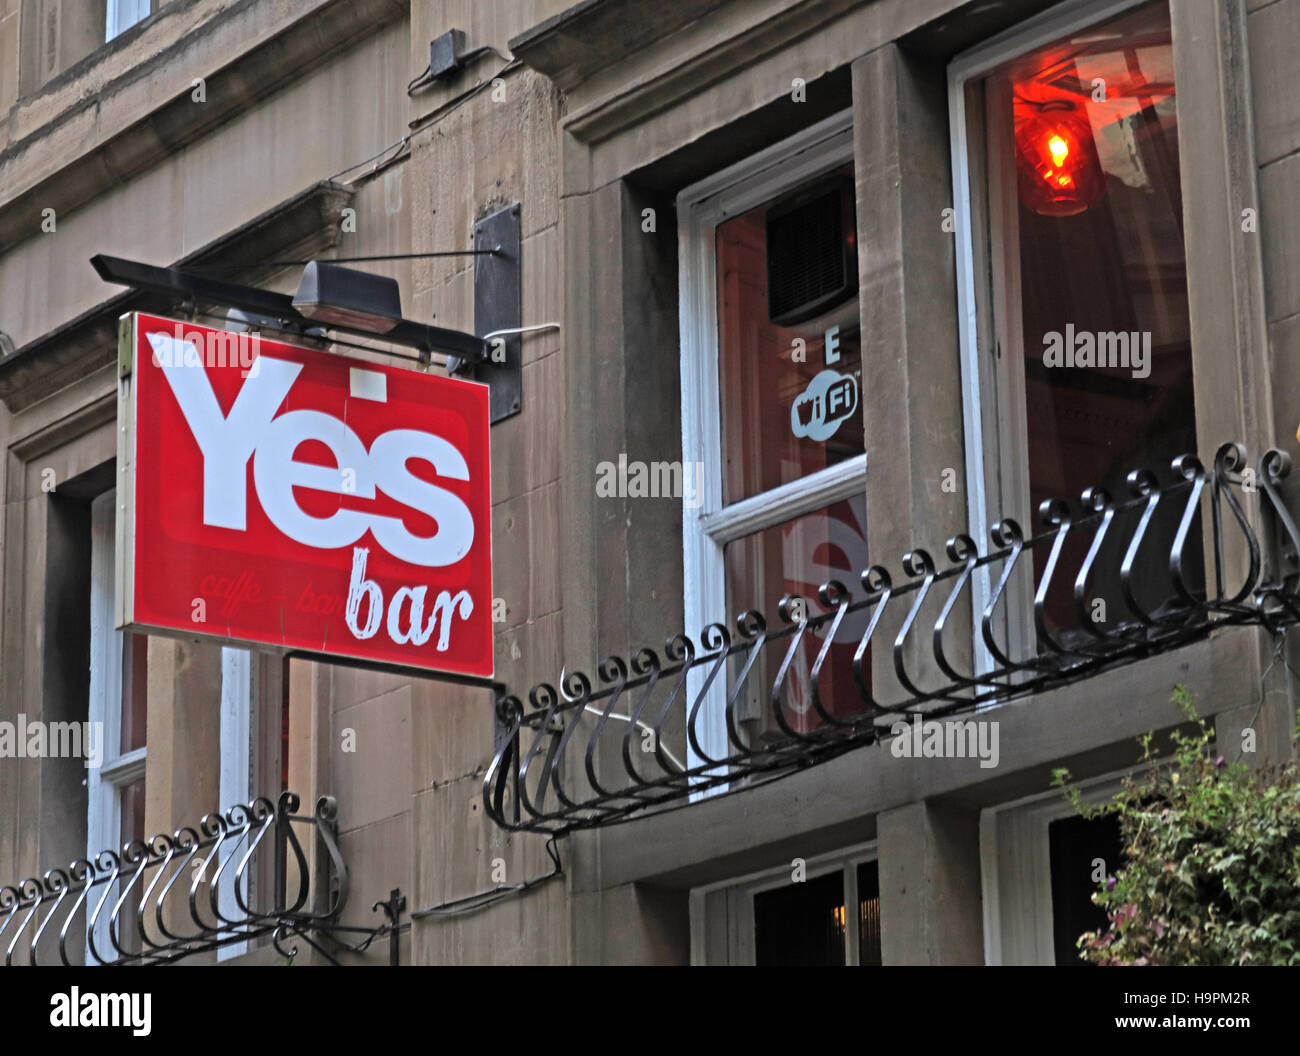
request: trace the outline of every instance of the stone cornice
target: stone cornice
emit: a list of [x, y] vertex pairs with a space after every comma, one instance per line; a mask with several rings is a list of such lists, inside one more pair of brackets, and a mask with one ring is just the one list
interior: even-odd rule
[[[586, 0], [509, 42], [515, 56], [549, 77], [561, 89], [572, 93], [573, 108], [565, 122], [566, 130], [584, 142], [597, 142], [621, 129], [629, 127], [807, 35], [867, 0], [801, 0], [783, 5], [774, 3], [747, 5], [720, 4], [714, 0], [691, 0], [670, 6], [650, 0]], [[658, 65], [624, 62], [629, 74], [620, 76], [620, 62], [650, 53], [656, 46], [666, 47], [675, 44], [670, 60]], [[685, 49], [680, 34], [689, 27], [696, 38]]]
[[[117, 353], [117, 319], [122, 313], [134, 310], [170, 311], [173, 306], [160, 297], [125, 290], [0, 359], [0, 399], [15, 414], [77, 379], [112, 362]], [[335, 183], [322, 181], [174, 263], [177, 267], [193, 264], [252, 265], [238, 272], [236, 281], [256, 283], [274, 270], [257, 266], [255, 261], [312, 257], [337, 244], [340, 236], [338, 213], [354, 199], [354, 189]]]
[[[243, 111], [293, 79], [409, 13], [409, 0], [316, 0], [287, 3], [241, 0], [199, 20], [206, 12], [203, 4], [184, 4], [173, 17], [199, 21], [192, 32], [178, 32], [161, 17], [170, 9], [162, 8], [142, 33], [118, 53], [96, 54], [66, 71], [10, 113], [10, 126], [19, 136], [0, 152], [0, 253], [40, 230], [43, 209], [53, 208], [59, 216], [83, 206], [112, 186], [131, 179]], [[206, 102], [192, 100], [193, 79], [203, 77]]]
[[651, 0], [584, 0], [572, 7], [538, 24], [508, 42], [512, 55], [549, 77], [562, 91], [568, 91], [589, 78], [595, 73], [649, 47], [669, 34], [725, 5], [725, 0], [681, 0], [668, 4]]

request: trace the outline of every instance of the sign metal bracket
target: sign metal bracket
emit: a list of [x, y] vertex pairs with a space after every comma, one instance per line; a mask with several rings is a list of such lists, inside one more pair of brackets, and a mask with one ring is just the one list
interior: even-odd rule
[[134, 333], [133, 320], [131, 314], [124, 314], [118, 320], [118, 341], [117, 354], [118, 378], [124, 378], [130, 376], [133, 370], [134, 342]]
[[490, 390], [490, 420], [493, 425], [522, 411], [522, 338], [519, 332], [522, 314], [521, 205], [515, 202], [477, 221], [474, 227], [474, 249], [482, 252], [475, 256], [474, 281], [474, 331], [477, 336], [496, 335], [485, 343], [485, 358], [479, 361], [463, 359], [448, 362], [448, 370], [487, 384]]

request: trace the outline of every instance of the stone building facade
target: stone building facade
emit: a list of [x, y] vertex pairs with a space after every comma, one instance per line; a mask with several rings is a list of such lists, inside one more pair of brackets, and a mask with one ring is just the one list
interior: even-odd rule
[[[122, 734], [94, 778], [78, 759], [0, 758], [0, 879], [16, 881], [262, 796], [335, 797], [336, 844], [350, 883], [340, 922], [366, 929], [393, 888], [407, 897], [400, 963], [741, 963], [842, 958], [846, 963], [1053, 963], [1099, 836], [1071, 832], [1049, 774], [1063, 766], [1101, 792], [1136, 759], [1136, 737], [1177, 727], [1171, 687], [1186, 685], [1233, 751], [1250, 728], [1260, 761], [1288, 753], [1295, 703], [1279, 632], [1246, 619], [1021, 696], [975, 718], [999, 723], [998, 760], [909, 758], [872, 743], [726, 795], [678, 794], [673, 810], [570, 830], [553, 842], [564, 871], [555, 881], [504, 892], [552, 871], [546, 832], [498, 825], [482, 795], [502, 718], [490, 689], [154, 636], [120, 642], [95, 605], [108, 589], [96, 502], [114, 486], [118, 316], [129, 310], [187, 311], [100, 281], [87, 261], [100, 252], [292, 293], [306, 259], [382, 257], [360, 266], [397, 279], [406, 318], [474, 331], [474, 260], [418, 254], [470, 248], [476, 219], [520, 203], [523, 325], [560, 324], [522, 336], [522, 409], [491, 429], [496, 680], [526, 701], [529, 687], [755, 606], [776, 626], [777, 586], [812, 597], [826, 567], [850, 581], [873, 561], [907, 582], [900, 556], [968, 531], [982, 548], [1002, 512], [1037, 530], [1031, 510], [1055, 486], [1077, 505], [1081, 479], [1121, 493], [1125, 472], [1194, 449], [1208, 466], [1223, 441], [1294, 452], [1300, 415], [1300, 265], [1292, 232], [1300, 212], [1300, 0], [997, 0], [582, 0], [144, 0], [0, 0], [0, 720], [60, 722], [100, 715]], [[815, 223], [776, 224], [814, 192], [834, 195], [852, 265], [817, 313], [765, 314]], [[813, 373], [787, 351], [795, 339], [853, 383], [855, 410], [831, 442], [789, 439], [781, 419]], [[1044, 120], [1082, 112], [1094, 134], [1043, 141], [1086, 155], [1071, 178], [1103, 182], [1037, 207], [1024, 106]], [[1043, 368], [1041, 335], [1069, 326], [1132, 336], [1132, 363], [1052, 372]], [[618, 463], [676, 464], [684, 486], [658, 498], [596, 485]], [[461, 29], [467, 58], [446, 76], [421, 80], [434, 39]], [[228, 963], [276, 961], [280, 953], [266, 934], [193, 956]], [[687, 764], [712, 742], [689, 744], [685, 701], [656, 734]], [[1214, 567], [1247, 574], [1239, 536], [1216, 554], [1205, 526], [1201, 590]], [[869, 678], [882, 699], [900, 688], [889, 641], [876, 641]], [[1246, 512], [1270, 556], [1278, 536], [1269, 507], [1247, 498]], [[355, 955], [321, 941], [340, 960], [387, 963], [386, 939]], [[977, 665], [968, 605], [958, 668]], [[510, 893], [476, 912], [446, 913], [466, 897]], [[119, 687], [92, 658], [117, 647]], [[902, 652], [932, 676], [936, 661], [910, 642]]]

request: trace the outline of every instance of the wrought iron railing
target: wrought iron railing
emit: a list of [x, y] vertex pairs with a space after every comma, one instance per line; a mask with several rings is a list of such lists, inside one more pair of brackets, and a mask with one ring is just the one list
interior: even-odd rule
[[[336, 921], [348, 896], [348, 873], [338, 848], [335, 827], [337, 808], [333, 797], [320, 797], [312, 814], [298, 814], [299, 796], [285, 791], [275, 804], [263, 797], [204, 817], [198, 827], [127, 844], [120, 853], [105, 849], [92, 862], [84, 859], [0, 890], [0, 944], [6, 964], [163, 964], [268, 934], [277, 951], [292, 958], [297, 950], [283, 943], [300, 937], [332, 961], [331, 953], [317, 941], [321, 936], [354, 931], [368, 935], [362, 949], [379, 929], [341, 928]], [[250, 898], [250, 879], [258, 872], [270, 879], [269, 897]], [[318, 842], [314, 874], [308, 852], [295, 829], [305, 829]]]
[[966, 533], [947, 541], [948, 567], [940, 568], [925, 549], [903, 555], [904, 583], [879, 564], [862, 571], [860, 592], [832, 580], [818, 590], [818, 613], [809, 600], [787, 594], [778, 607], [781, 625], [772, 628], [757, 610], [739, 615], [733, 632], [720, 622], [705, 627], [698, 644], [683, 634], [667, 639], [662, 654], [650, 648], [602, 660], [595, 680], [578, 670], [532, 688], [526, 708], [516, 695], [498, 699], [496, 751], [482, 783], [486, 812], [503, 828], [555, 833], [619, 821], [717, 791], [736, 791], [879, 740], [900, 717], [951, 715], [1031, 694], [1194, 641], [1227, 624], [1255, 624], [1277, 629], [1300, 621], [1300, 537], [1278, 489], [1291, 467], [1288, 454], [1271, 449], [1251, 469], [1242, 445], [1223, 445], [1208, 469], [1192, 454], [1174, 460], [1172, 481], [1142, 469], [1128, 474], [1122, 501], [1095, 487], [1083, 492], [1081, 513], [1061, 499], [1040, 504], [1041, 533], [1028, 538], [1015, 520], [1000, 520], [989, 529], [994, 548], [983, 554]]

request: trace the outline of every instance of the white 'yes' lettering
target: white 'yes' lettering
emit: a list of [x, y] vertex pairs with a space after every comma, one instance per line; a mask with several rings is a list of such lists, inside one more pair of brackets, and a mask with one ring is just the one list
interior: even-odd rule
[[[299, 409], [275, 415], [303, 366], [261, 354], [257, 371], [250, 371], [227, 415], [222, 414], [206, 372], [192, 357], [186, 366], [185, 347], [168, 334], [148, 334], [155, 355], [203, 456], [203, 522], [208, 525], [246, 531], [246, 465], [252, 456], [254, 487], [268, 517], [282, 533], [302, 544], [323, 550], [353, 545], [369, 529], [382, 547], [395, 557], [411, 564], [434, 567], [455, 564], [469, 552], [475, 534], [472, 513], [459, 497], [410, 473], [405, 464], [414, 457], [429, 462], [439, 476], [468, 481], [469, 471], [462, 454], [444, 438], [418, 430], [394, 429], [377, 436], [369, 451], [346, 422], [320, 411]], [[308, 515], [293, 498], [295, 486], [374, 499], [377, 488], [396, 501], [430, 516], [438, 527], [432, 537], [416, 536], [406, 528], [401, 518], [341, 508], [325, 518]], [[298, 446], [309, 439], [327, 445], [338, 468], [299, 462], [294, 457]], [[354, 471], [345, 487], [342, 470]]]

